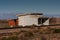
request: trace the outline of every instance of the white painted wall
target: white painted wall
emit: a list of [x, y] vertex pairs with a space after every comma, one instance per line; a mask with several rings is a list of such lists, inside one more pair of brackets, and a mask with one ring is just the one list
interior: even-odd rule
[[[33, 25], [33, 24], [38, 26], [38, 18], [44, 16], [42, 15], [27, 15], [25, 16], [18, 16], [18, 25], [21, 26], [28, 26]], [[49, 25], [49, 19], [42, 24], [44, 25]]]
[[34, 25], [32, 24], [38, 25], [38, 18], [42, 16], [38, 15], [27, 15], [25, 16], [19, 16], [18, 19], [18, 25], [21, 26], [21, 25], [23, 26]]

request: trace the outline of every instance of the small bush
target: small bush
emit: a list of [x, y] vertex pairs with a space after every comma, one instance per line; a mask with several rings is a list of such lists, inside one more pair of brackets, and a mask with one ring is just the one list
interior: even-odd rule
[[25, 36], [29, 37], [33, 37], [35, 35], [31, 32], [27, 32], [26, 31]]
[[60, 33], [60, 29], [55, 29], [54, 28], [53, 33]]

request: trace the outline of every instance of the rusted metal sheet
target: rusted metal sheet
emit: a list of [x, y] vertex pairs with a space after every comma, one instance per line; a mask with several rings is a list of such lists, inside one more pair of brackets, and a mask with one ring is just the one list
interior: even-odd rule
[[16, 19], [10, 19], [12, 20], [8, 20], [8, 22], [9, 26], [14, 27], [12, 26], [17, 26], [18, 24], [18, 20]]

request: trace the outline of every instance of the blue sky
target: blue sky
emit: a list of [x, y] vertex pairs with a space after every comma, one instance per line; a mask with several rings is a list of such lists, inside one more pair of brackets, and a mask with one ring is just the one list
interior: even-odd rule
[[0, 0], [0, 19], [7, 19], [12, 18], [16, 18], [15, 14], [16, 15], [18, 13], [22, 13], [35, 12], [40, 12], [44, 13], [44, 15], [59, 16], [60, 16], [60, 0]]

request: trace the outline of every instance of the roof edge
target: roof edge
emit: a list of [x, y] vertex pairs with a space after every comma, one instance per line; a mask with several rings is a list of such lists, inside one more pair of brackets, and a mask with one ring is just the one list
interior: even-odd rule
[[23, 13], [25, 14], [21, 13], [23, 14], [18, 14], [15, 16], [20, 16], [31, 15], [43, 15], [43, 13]]

